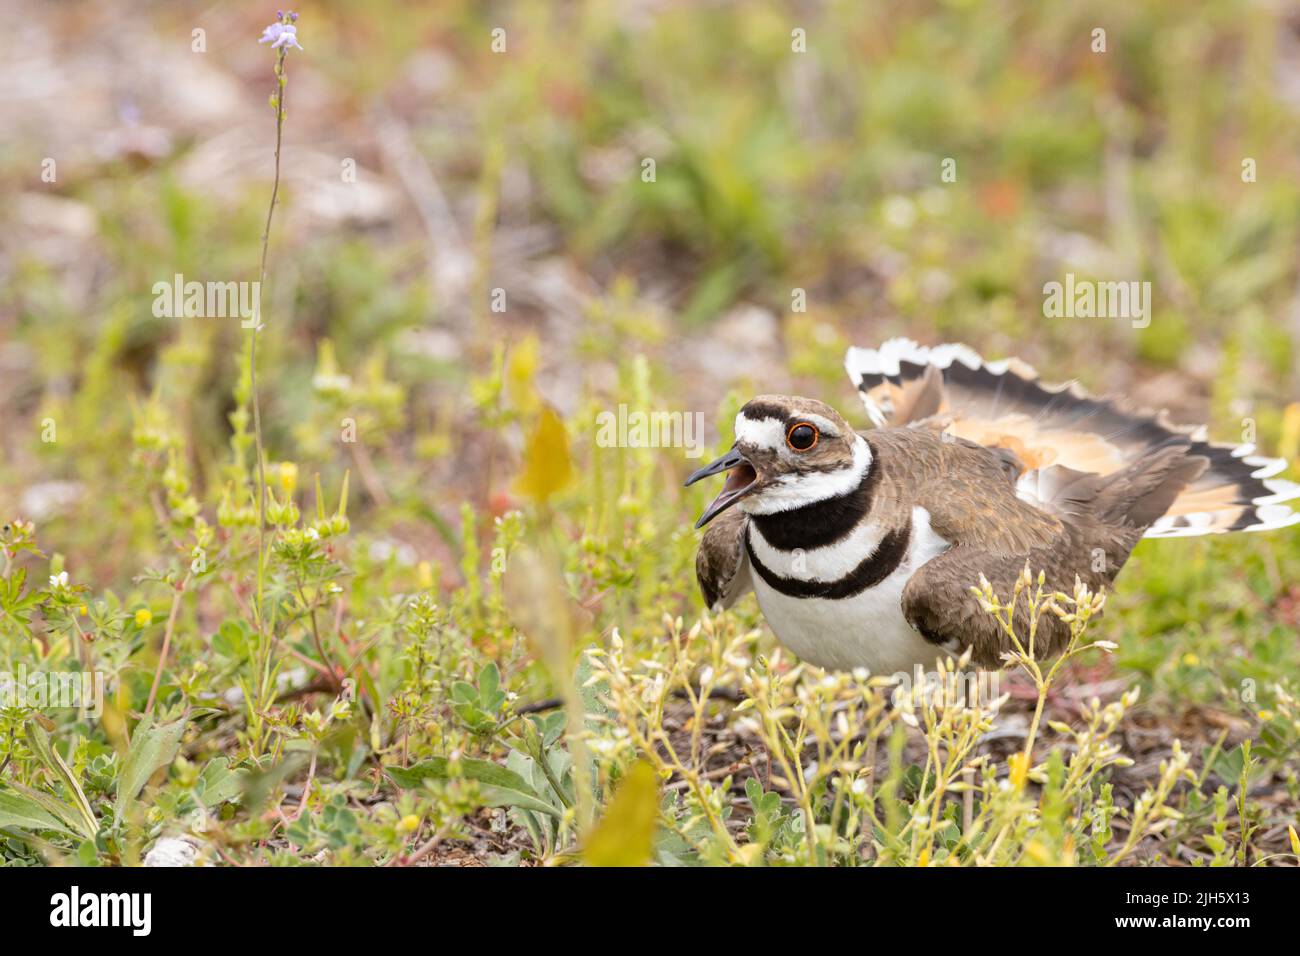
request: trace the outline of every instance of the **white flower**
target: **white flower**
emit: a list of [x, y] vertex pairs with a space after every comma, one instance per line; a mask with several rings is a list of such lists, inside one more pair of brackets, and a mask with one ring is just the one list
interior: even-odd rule
[[49, 576], [49, 583], [50, 587], [55, 589], [68, 587], [69, 583], [68, 573], [65, 570], [56, 575]]
[[261, 43], [270, 42], [273, 49], [288, 47], [303, 49], [298, 42], [296, 35], [296, 27], [293, 23], [276, 22], [266, 27], [262, 36], [257, 42]]

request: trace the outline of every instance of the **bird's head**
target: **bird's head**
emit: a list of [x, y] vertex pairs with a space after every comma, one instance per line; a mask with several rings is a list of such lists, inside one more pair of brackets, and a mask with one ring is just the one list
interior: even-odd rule
[[835, 410], [820, 401], [794, 396], [767, 395], [754, 398], [742, 408], [735, 419], [735, 442], [727, 453], [687, 477], [686, 486], [713, 474], [729, 473], [721, 491], [700, 517], [695, 527], [701, 527], [735, 503], [750, 514], [769, 514], [789, 510], [846, 493], [856, 487], [870, 466], [871, 453], [865, 440], [854, 431]]

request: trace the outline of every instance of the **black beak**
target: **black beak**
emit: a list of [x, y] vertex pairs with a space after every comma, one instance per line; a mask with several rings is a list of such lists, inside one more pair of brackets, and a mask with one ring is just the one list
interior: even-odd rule
[[695, 526], [696, 529], [701, 528], [717, 515], [743, 498], [753, 490], [757, 482], [757, 474], [750, 462], [734, 447], [713, 462], [692, 473], [685, 482], [686, 487], [703, 478], [729, 471], [731, 472], [722, 490], [701, 515]]

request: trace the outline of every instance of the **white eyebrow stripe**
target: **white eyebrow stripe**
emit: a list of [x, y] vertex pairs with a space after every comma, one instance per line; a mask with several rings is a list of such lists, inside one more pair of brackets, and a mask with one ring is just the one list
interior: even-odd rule
[[735, 441], [772, 449], [779, 449], [785, 447], [785, 438], [784, 423], [773, 418], [749, 419], [741, 412], [735, 418]]
[[[786, 444], [786, 427], [784, 422], [772, 418], [750, 419], [742, 412], [737, 415], [734, 428], [736, 441], [744, 441], [750, 444], [775, 449], [783, 448]], [[839, 431], [834, 423], [822, 416], [812, 413], [791, 416], [791, 423], [806, 422], [815, 425], [822, 435], [829, 438], [839, 437]]]
[[821, 434], [828, 437], [839, 437], [839, 433], [836, 425], [828, 419], [814, 413], [807, 413], [802, 415], [797, 415], [792, 418], [792, 422], [799, 421], [804, 421], [812, 424], [816, 426]]

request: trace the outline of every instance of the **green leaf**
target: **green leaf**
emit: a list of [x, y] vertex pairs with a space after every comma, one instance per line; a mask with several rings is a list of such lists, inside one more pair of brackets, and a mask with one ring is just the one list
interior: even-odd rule
[[[459, 776], [479, 783], [485, 806], [500, 807], [518, 807], [559, 817], [560, 810], [540, 798], [520, 775], [494, 762], [464, 757], [457, 762]], [[435, 757], [408, 768], [388, 767], [385, 771], [397, 785], [406, 789], [418, 788], [428, 780], [444, 781], [452, 779], [448, 758]]]
[[25, 733], [29, 745], [41, 761], [62, 783], [71, 797], [78, 816], [78, 830], [89, 839], [97, 834], [99, 825], [88, 799], [72, 771], [54, 747], [48, 734], [38, 721], [34, 719], [26, 722]]
[[0, 789], [0, 827], [12, 827], [29, 831], [52, 830], [75, 836], [76, 832], [42, 806], [41, 802], [22, 794]]
[[115, 825], [119, 823], [127, 807], [136, 797], [150, 778], [161, 768], [171, 764], [179, 750], [187, 721], [184, 717], [170, 724], [154, 725], [152, 715], [146, 715], [137, 726], [131, 740], [129, 751], [119, 777], [114, 816]]
[[73, 832], [80, 834], [85, 828], [82, 817], [77, 809], [69, 805], [52, 794], [24, 786], [14, 780], [7, 780], [5, 785], [19, 795], [39, 805], [47, 813], [54, 816]]
[[486, 709], [492, 709], [492, 704], [499, 688], [500, 677], [498, 668], [494, 662], [490, 662], [482, 668], [479, 674], [479, 700]]
[[228, 759], [223, 756], [208, 761], [196, 782], [195, 792], [204, 807], [211, 809], [228, 800], [234, 800], [244, 792], [250, 773], [247, 769], [230, 770]]
[[594, 730], [601, 726], [601, 719], [607, 715], [608, 709], [602, 701], [602, 695], [608, 692], [605, 681], [592, 681], [594, 670], [590, 656], [585, 651], [581, 654], [575, 677], [575, 683], [583, 706], [585, 726], [589, 730]]
[[653, 768], [644, 761], [639, 761], [632, 768], [613, 797], [606, 812], [586, 841], [583, 854], [585, 862], [591, 866], [620, 867], [645, 866], [650, 862], [653, 851], [653, 841], [659, 813], [659, 789], [657, 776]]

